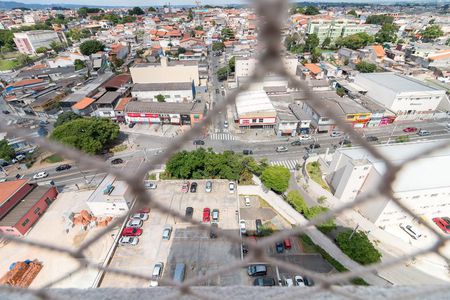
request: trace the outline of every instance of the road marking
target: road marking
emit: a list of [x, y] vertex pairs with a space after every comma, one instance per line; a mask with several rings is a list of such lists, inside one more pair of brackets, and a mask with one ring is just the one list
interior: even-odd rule
[[299, 160], [285, 160], [283, 161], [272, 161], [271, 160], [270, 165], [275, 166], [283, 166], [289, 169], [290, 170], [295, 170], [297, 165], [301, 165], [303, 163]]
[[208, 137], [212, 140], [236, 140], [236, 138], [232, 135], [228, 133], [214, 133], [216, 134], [212, 134]]

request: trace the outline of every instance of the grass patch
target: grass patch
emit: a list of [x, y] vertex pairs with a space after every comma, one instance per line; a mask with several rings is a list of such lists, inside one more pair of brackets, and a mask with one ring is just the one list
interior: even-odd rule
[[123, 144], [119, 144], [121, 145], [118, 145], [114, 147], [109, 151], [113, 151], [111, 152], [115, 153], [124, 151], [128, 148], [127, 145]]
[[6, 71], [11, 70], [19, 66], [19, 64], [17, 60], [9, 60], [3, 59], [5, 60], [0, 60], [0, 71]]
[[55, 163], [62, 162], [64, 159], [60, 156], [56, 154], [52, 154], [54, 155], [51, 155], [45, 158], [44, 161], [48, 163]]
[[326, 191], [330, 191], [330, 189], [326, 182], [322, 179], [322, 173], [320, 169], [320, 163], [317, 161], [309, 163], [306, 165], [306, 169], [308, 173], [312, 180], [319, 184], [322, 188], [328, 190]]
[[148, 173], [147, 180], [156, 180], [157, 178], [156, 174], [154, 173], [150, 173], [149, 175]]
[[264, 199], [259, 196], [255, 195], [251, 195], [249, 196], [256, 197], [257, 197], [259, 202], [259, 206], [262, 208], [272, 208]]
[[[300, 236], [300, 240], [306, 252], [306, 248], [307, 249], [312, 252], [308, 252], [310, 253], [318, 253], [339, 272], [348, 272], [348, 269], [347, 269], [340, 263], [331, 256], [323, 249], [319, 246], [314, 243], [308, 235], [304, 234], [303, 234], [301, 235]], [[368, 286], [369, 284], [359, 277], [356, 277], [351, 280], [351, 284], [357, 285]]]

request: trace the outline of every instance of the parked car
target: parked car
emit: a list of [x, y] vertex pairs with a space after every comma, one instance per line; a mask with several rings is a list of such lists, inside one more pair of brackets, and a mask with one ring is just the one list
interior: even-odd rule
[[48, 177], [49, 174], [47, 172], [43, 171], [41, 172], [39, 172], [33, 176], [33, 179], [40, 179]]
[[148, 213], [146, 214], [150, 213], [150, 208], [146, 207], [140, 209], [136, 212], [139, 213]]
[[71, 165], [67, 164], [62, 164], [64, 165], [60, 165], [55, 168], [55, 172], [56, 170], [57, 172], [67, 170], [71, 168]]
[[120, 164], [124, 163], [123, 162], [123, 159], [119, 158], [115, 158], [117, 159], [113, 159], [111, 162], [111, 164], [115, 165]]
[[8, 115], [6, 114], [10, 114], [11, 113], [7, 110], [3, 110], [2, 113]]
[[450, 233], [450, 223], [447, 222], [441, 218], [432, 218], [433, 222], [442, 230], [446, 233]]
[[341, 145], [350, 145], [352, 144], [350, 140], [348, 139], [344, 139], [340, 141], [339, 144], [339, 145], [343, 146]]
[[205, 187], [205, 192], [210, 193], [212, 190], [212, 181], [207, 181]]
[[378, 137], [374, 136], [367, 136], [366, 139], [368, 142], [377, 142], [379, 140]]
[[150, 286], [154, 287], [158, 286], [158, 281], [161, 277], [163, 273], [163, 270], [164, 266], [163, 262], [159, 262], [155, 264], [153, 269], [151, 283], [150, 281]]
[[431, 135], [431, 132], [427, 130], [423, 129], [421, 129], [416, 133], [420, 136], [427, 136]]
[[123, 245], [121, 246], [128, 245], [136, 245], [138, 244], [139, 238], [135, 236], [124, 236], [119, 239], [119, 245]]
[[189, 181], [185, 181], [182, 186], [182, 190], [181, 188], [182, 192], [183, 192], [187, 193], [189, 190], [190, 185]]
[[126, 227], [122, 232], [121, 236], [140, 236], [142, 233], [142, 229], [133, 227]]
[[127, 226], [128, 227], [141, 228], [143, 224], [143, 221], [139, 219], [137, 219], [131, 218], [127, 223], [126, 227]]
[[251, 204], [250, 205], [250, 200], [249, 196], [245, 196], [244, 198], [245, 206], [250, 206]]
[[309, 145], [309, 149], [312, 149], [310, 150], [315, 149], [322, 147], [319, 145], [321, 144], [316, 143], [311, 144]]
[[292, 287], [294, 285], [293, 280], [292, 278], [286, 278], [284, 284], [284, 285], [288, 287]]
[[330, 137], [339, 137], [343, 135], [343, 132], [335, 130], [333, 130], [330, 135]]
[[223, 124], [224, 128], [228, 128], [229, 126], [228, 121], [225, 120]]
[[252, 277], [260, 276], [264, 276], [267, 275], [267, 269], [266, 265], [259, 264], [256, 264], [248, 266], [247, 270], [247, 274]]
[[22, 154], [18, 154], [13, 160], [12, 158], [12, 163], [16, 163], [16, 162], [24, 160], [26, 157], [26, 156]]
[[404, 224], [402, 223], [398, 225], [409, 235], [413, 238], [416, 239], [420, 238], [422, 235], [418, 230], [411, 225], [409, 224]]
[[294, 141], [290, 144], [293, 146], [300, 146], [302, 144], [300, 140], [295, 140], [297, 141]]
[[205, 142], [202, 140], [194, 140], [193, 144], [196, 145], [205, 145]]
[[296, 286], [304, 287], [305, 285], [305, 283], [303, 277], [299, 275], [296, 275], [294, 278], [294, 279]]
[[146, 189], [155, 189], [157, 188], [157, 184], [153, 182], [144, 182], [146, 183], [144, 185]]
[[282, 242], [276, 242], [275, 246], [277, 254], [278, 253], [283, 253], [284, 251], [284, 247]]
[[215, 90], [216, 94], [219, 94], [220, 93], [219, 89], [217, 89]]
[[133, 128], [134, 127], [136, 123], [132, 122], [130, 123], [129, 123], [128, 127], [131, 128]]
[[276, 148], [276, 152], [287, 152], [288, 150], [288, 148], [284, 146], [279, 146]]
[[249, 149], [245, 149], [244, 151], [243, 149], [243, 155], [252, 155], [253, 153], [253, 151]]
[[148, 220], [149, 216], [147, 213], [137, 213], [133, 215], [132, 218], [134, 219], [138, 219], [144, 221]]
[[404, 127], [403, 132], [409, 133], [418, 131], [417, 130], [417, 128], [413, 127], [406, 127], [408, 128], [405, 128]]
[[256, 280], [255, 278], [253, 285], [256, 286], [275, 286], [275, 280], [272, 278], [257, 278]]
[[171, 226], [168, 226], [164, 227], [162, 235], [162, 239], [165, 240], [170, 240], [171, 232], [172, 232], [172, 228]]
[[239, 225], [241, 234], [246, 234], [246, 224], [245, 220], [240, 220]]
[[195, 182], [193, 182], [190, 187], [190, 191], [191, 193], [195, 193], [197, 190], [197, 183]]
[[315, 283], [314, 283], [313, 279], [305, 276], [304, 275], [303, 280], [305, 285], [308, 286], [314, 286]]
[[262, 231], [262, 221], [260, 219], [256, 219], [255, 221], [256, 227], [256, 233], [257, 235], [261, 235]]
[[192, 218], [193, 214], [193, 208], [191, 207], [187, 207], [185, 211], [185, 216], [188, 218]]
[[211, 224], [210, 233], [210, 238], [213, 239], [217, 238], [217, 233], [218, 225], [217, 223], [213, 223]]
[[233, 182], [229, 182], [229, 191], [230, 193], [234, 193], [235, 189], [235, 183]]
[[292, 246], [291, 242], [289, 238], [287, 238], [283, 240], [284, 247], [287, 251], [288, 250], [292, 248]]
[[211, 213], [211, 217], [212, 221], [217, 223], [219, 220], [219, 210], [217, 209], [213, 209]]
[[298, 138], [300, 141], [309, 140], [312, 138], [311, 136], [306, 134], [303, 134], [298, 137]]
[[204, 208], [203, 211], [203, 222], [210, 222], [210, 209], [208, 208]]

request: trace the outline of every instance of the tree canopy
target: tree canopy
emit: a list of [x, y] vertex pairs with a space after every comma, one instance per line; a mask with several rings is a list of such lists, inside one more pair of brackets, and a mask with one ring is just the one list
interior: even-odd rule
[[80, 70], [86, 67], [85, 63], [81, 60], [80, 59], [76, 59], [74, 62], [75, 70], [76, 71]]
[[349, 229], [338, 234], [336, 238], [337, 245], [340, 247], [343, 252], [355, 261], [363, 265], [366, 265], [378, 262], [380, 261], [382, 255], [374, 246], [365, 233], [357, 231], [352, 235], [353, 230]]
[[369, 15], [366, 20], [366, 24], [376, 24], [380, 25], [387, 24], [392, 24], [394, 20], [394, 17], [385, 15]]
[[229, 60], [228, 65], [228, 66], [230, 70], [230, 72], [234, 72], [235, 70], [235, 58], [234, 56]]
[[139, 7], [134, 7], [128, 11], [129, 15], [144, 15], [145, 13], [143, 9]]
[[305, 15], [315, 15], [320, 14], [320, 12], [318, 8], [314, 6], [307, 6], [304, 12]]
[[282, 166], [269, 166], [265, 168], [261, 175], [261, 180], [266, 187], [272, 190], [277, 193], [282, 193], [286, 191], [288, 187], [291, 174], [287, 168]]
[[224, 43], [222, 42], [214, 42], [212, 45], [212, 50], [215, 51], [223, 51], [223, 50], [225, 47]]
[[320, 41], [317, 35], [318, 34], [312, 33], [314, 34], [309, 34], [305, 42], [305, 45], [304, 50], [307, 52], [311, 52], [318, 46], [319, 46]]
[[234, 33], [232, 29], [228, 27], [226, 27], [221, 30], [221, 36], [223, 40], [235, 39], [234, 38]]
[[358, 17], [358, 15], [354, 9], [353, 9], [349, 11], [348, 10], [347, 15], [353, 15], [354, 17]]
[[15, 151], [8, 143], [6, 139], [4, 139], [0, 141], [0, 158], [6, 160], [6, 161], [10, 161], [15, 155]]
[[67, 111], [69, 112], [65, 112], [59, 115], [58, 116], [57, 120], [54, 125], [55, 128], [63, 124], [72, 120], [81, 118], [81, 116], [71, 111]]
[[398, 28], [395, 24], [391, 24], [387, 23], [383, 24], [381, 29], [376, 33], [375, 37], [375, 41], [378, 43], [386, 43], [388, 42], [393, 43], [396, 41], [397, 37]]
[[356, 69], [362, 73], [371, 73], [375, 72], [376, 68], [377, 68], [376, 65], [365, 61], [362, 61], [356, 64]]
[[433, 40], [444, 35], [442, 34], [444, 34], [440, 26], [435, 24], [436, 25], [430, 25], [428, 26], [423, 30], [421, 32], [422, 39], [429, 40]]
[[61, 125], [55, 128], [51, 135], [51, 139], [55, 140], [89, 154], [98, 154], [118, 137], [119, 133], [119, 126], [108, 119], [94, 118], [78, 118], [64, 123]]
[[159, 94], [154, 97], [156, 98], [158, 102], [165, 102], [165, 96], [161, 94]]
[[354, 50], [362, 48], [374, 42], [374, 38], [366, 33], [362, 32], [358, 33], [344, 37], [341, 37], [336, 40], [335, 45], [340, 48], [340, 47], [344, 47], [349, 48]]
[[224, 66], [226, 67], [223, 67], [217, 70], [217, 77], [219, 81], [221, 81], [226, 80], [230, 71], [229, 67], [228, 66]]
[[81, 7], [77, 12], [80, 17], [88, 17], [86, 16], [90, 13], [97, 13], [102, 12], [102, 9], [98, 8], [95, 8]]
[[80, 46], [80, 50], [82, 54], [88, 56], [99, 51], [103, 51], [105, 47], [104, 44], [99, 41], [95, 40], [84, 41]]

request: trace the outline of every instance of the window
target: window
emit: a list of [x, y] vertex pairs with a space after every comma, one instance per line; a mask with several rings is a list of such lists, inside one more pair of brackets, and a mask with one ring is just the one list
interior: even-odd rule
[[29, 219], [28, 218], [22, 223], [22, 227], [24, 227], [29, 223]]
[[165, 95], [163, 96], [167, 99], [170, 99], [171, 98], [170, 95]]
[[256, 123], [257, 121], [257, 119], [252, 119], [252, 123]]
[[38, 209], [37, 207], [34, 211], [34, 214], [38, 214], [40, 210], [39, 206]]
[[119, 208], [119, 210], [124, 211], [126, 209], [123, 208]]
[[414, 196], [413, 195], [412, 199], [417, 199], [421, 197], [418, 195]]
[[45, 203], [49, 206], [52, 202], [49, 198], [46, 198]]
[[263, 118], [260, 118], [259, 121], [261, 123], [263, 123]]
[[176, 95], [173, 97], [177, 98], [181, 98], [181, 95]]

